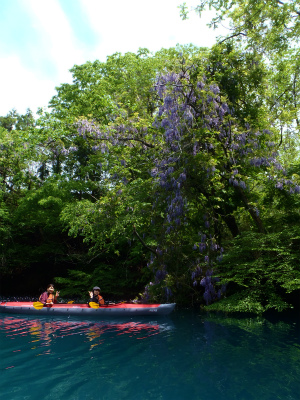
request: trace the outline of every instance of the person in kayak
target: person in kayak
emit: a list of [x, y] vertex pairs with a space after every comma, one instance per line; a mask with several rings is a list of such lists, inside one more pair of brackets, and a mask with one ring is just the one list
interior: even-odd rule
[[56, 303], [57, 303], [57, 298], [59, 297], [59, 293], [57, 290], [55, 296], [54, 294], [54, 286], [53, 284], [49, 284], [47, 287], [47, 290], [40, 295], [39, 300], [39, 301], [45, 305], [52, 305]]
[[95, 286], [92, 291], [89, 291], [90, 298], [89, 302], [94, 302], [100, 305], [100, 306], [105, 304], [105, 302], [103, 298], [100, 294], [101, 288], [97, 286]]

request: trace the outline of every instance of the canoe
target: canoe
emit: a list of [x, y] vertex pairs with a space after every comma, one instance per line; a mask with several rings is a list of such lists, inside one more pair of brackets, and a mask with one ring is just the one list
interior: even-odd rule
[[87, 304], [55, 304], [51, 306], [45, 306], [41, 309], [37, 309], [33, 306], [33, 302], [0, 302], [0, 312], [5, 313], [24, 314], [49, 315], [63, 315], [102, 316], [122, 316], [167, 315], [173, 311], [175, 307], [175, 303], [165, 304], [135, 304], [123, 303], [112, 305], [107, 305], [96, 308], [92, 308]]

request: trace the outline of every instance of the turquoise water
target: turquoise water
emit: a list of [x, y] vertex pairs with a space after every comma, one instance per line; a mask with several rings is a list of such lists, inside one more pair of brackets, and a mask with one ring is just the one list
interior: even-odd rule
[[298, 400], [300, 389], [300, 328], [297, 316], [266, 319], [259, 317], [248, 318], [244, 317], [235, 318], [184, 310], [174, 312], [170, 317], [151, 320], [147, 317], [127, 320], [102, 321], [65, 318], [49, 318], [0, 314], [0, 398], [7, 400], [35, 399], [52, 400], [117, 400], [121, 399], [140, 400], [180, 400], [185, 399], [194, 400], [277, 400]]

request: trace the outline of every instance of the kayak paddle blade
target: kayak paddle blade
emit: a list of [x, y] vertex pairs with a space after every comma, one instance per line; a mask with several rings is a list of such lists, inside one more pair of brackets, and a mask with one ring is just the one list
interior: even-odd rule
[[40, 302], [34, 302], [33, 305], [34, 308], [37, 309], [42, 309], [44, 306], [44, 304]]
[[89, 306], [92, 308], [98, 309], [99, 308], [99, 304], [98, 304], [94, 302], [89, 302]]

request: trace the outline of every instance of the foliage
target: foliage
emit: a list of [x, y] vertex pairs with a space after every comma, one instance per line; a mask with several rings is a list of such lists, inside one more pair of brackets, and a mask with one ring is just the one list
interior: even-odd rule
[[233, 245], [228, 253], [224, 257], [223, 261], [218, 270], [218, 277], [221, 278], [220, 284], [230, 283], [229, 285], [233, 287], [234, 294], [206, 308], [210, 310], [221, 310], [229, 312], [239, 311], [261, 313], [271, 308], [281, 311], [291, 306], [287, 303], [285, 293], [289, 293], [295, 290], [300, 290], [300, 271], [297, 261], [299, 258], [299, 248], [298, 244], [300, 239], [298, 226], [297, 228], [283, 230], [277, 233], [263, 234], [251, 233], [245, 233], [233, 241]]
[[25, 276], [43, 280], [42, 286], [55, 276], [63, 295], [85, 298], [88, 289], [96, 284], [101, 286], [104, 297], [133, 298], [139, 293], [144, 301], [175, 301], [181, 304], [211, 304], [209, 309], [262, 312], [270, 308], [283, 309], [289, 306], [288, 292], [297, 293], [300, 277], [297, 265], [298, 215], [300, 184], [300, 173], [297, 152], [298, 61], [291, 51], [288, 64], [273, 57], [267, 64], [263, 55], [235, 44], [232, 37], [209, 50], [188, 46], [179, 46], [152, 54], [146, 49], [139, 49], [138, 53], [114, 54], [104, 62], [96, 61], [73, 67], [73, 84], [61, 84], [51, 102], [51, 112], [40, 110], [37, 122], [13, 112], [0, 119], [0, 160], [1, 194], [0, 198], [1, 272], [7, 278], [13, 276], [20, 280]]
[[[225, 43], [233, 45], [237, 49], [242, 49], [247, 52], [254, 62], [257, 57], [264, 60], [266, 70], [268, 74], [268, 84], [261, 98], [265, 103], [272, 121], [281, 130], [280, 143], [286, 146], [293, 147], [295, 140], [295, 131], [299, 134], [299, 62], [300, 4], [299, 0], [289, 0], [285, 1], [273, 0], [268, 1], [260, 0], [239, 0], [235, 1], [203, 0], [194, 10], [200, 15], [207, 7], [216, 11], [216, 16], [209, 25], [213, 28], [224, 22], [226, 26], [230, 25], [227, 36], [218, 38], [217, 49], [221, 48]], [[188, 18], [188, 6], [184, 3], [181, 7], [182, 18]]]
[[16, 110], [13, 109], [13, 110], [9, 112], [6, 116], [1, 116], [0, 119], [0, 127], [4, 128], [5, 129], [9, 132], [13, 130], [27, 130], [34, 126], [35, 124], [35, 120], [31, 110], [27, 109], [26, 113], [23, 115], [19, 115]]
[[[267, 175], [260, 175], [259, 185], [265, 185], [267, 177], [275, 180], [275, 184], [295, 192], [299, 192], [298, 182], [284, 179], [283, 168], [278, 161], [278, 152], [274, 151], [273, 132], [266, 129], [266, 121], [262, 118], [254, 124], [255, 118], [247, 117], [249, 110], [242, 115], [228, 105], [218, 86], [204, 75], [204, 68], [197, 64], [186, 64], [179, 59], [175, 71], [158, 77], [155, 87], [159, 106], [154, 122], [149, 127], [149, 120], [140, 118], [138, 113], [134, 118], [121, 121], [117, 119], [107, 127], [102, 127], [85, 119], [78, 122], [78, 134], [86, 139], [95, 137], [104, 153], [108, 154], [110, 171], [115, 172], [109, 180], [105, 196], [92, 205], [78, 204], [79, 209], [66, 209], [62, 216], [74, 235], [81, 234], [97, 248], [108, 249], [113, 248], [120, 238], [120, 233], [130, 238], [130, 234], [137, 233], [135, 228], [146, 228], [155, 248], [142, 241], [146, 249], [155, 255], [149, 265], [155, 274], [154, 284], [148, 286], [146, 296], [161, 300], [162, 295], [170, 296], [183, 286], [191, 288], [191, 275], [194, 288], [200, 283], [204, 288], [204, 296], [208, 304], [222, 295], [222, 291], [216, 292], [212, 276], [215, 260], [222, 257], [221, 240], [222, 225], [226, 224], [234, 237], [238, 232], [238, 226], [234, 216], [235, 211], [242, 208], [249, 213], [256, 228], [261, 234], [266, 232], [255, 203], [259, 192], [250, 189], [257, 176], [257, 170], [262, 169]], [[139, 180], [137, 173], [142, 174], [136, 163], [136, 147], [143, 158], [143, 163], [154, 179], [155, 201], [149, 173], [143, 172], [144, 181]], [[153, 203], [153, 214], [150, 219], [154, 226], [150, 229], [148, 208]], [[145, 195], [150, 196], [148, 202], [140, 202]], [[232, 199], [230, 209], [227, 204], [229, 195]], [[143, 193], [143, 182], [147, 184], [147, 190]], [[262, 105], [260, 116], [264, 116], [265, 111]], [[199, 248], [201, 254], [193, 252], [193, 245], [195, 250]], [[123, 158], [118, 165], [120, 154]], [[128, 170], [136, 172], [128, 175]], [[138, 184], [140, 191], [134, 189]], [[259, 109], [256, 105], [256, 117]], [[256, 131], [260, 124], [261, 131]], [[254, 123], [252, 128], [248, 121]], [[226, 68], [222, 77], [226, 76]]]
[[[288, 49], [291, 41], [298, 42], [300, 31], [300, 4], [299, 0], [288, 0], [284, 1], [276, 0], [271, 0], [267, 1], [261, 0], [224, 0], [203, 0], [194, 10], [200, 15], [207, 8], [214, 8], [218, 14], [211, 21], [210, 26], [215, 28], [225, 20], [230, 22], [230, 37], [234, 37], [237, 40], [246, 40], [250, 48], [257, 48], [264, 51], [282, 51]], [[186, 19], [188, 15], [188, 8], [185, 2], [180, 8], [182, 17]]]

